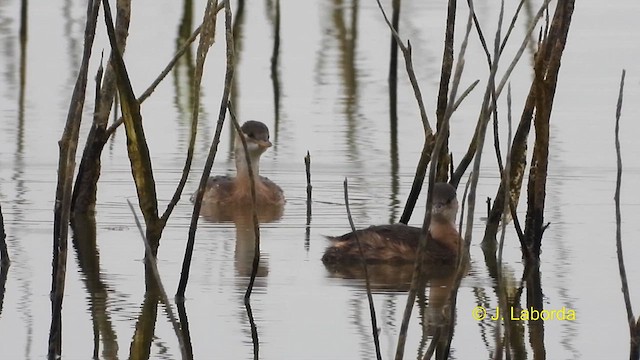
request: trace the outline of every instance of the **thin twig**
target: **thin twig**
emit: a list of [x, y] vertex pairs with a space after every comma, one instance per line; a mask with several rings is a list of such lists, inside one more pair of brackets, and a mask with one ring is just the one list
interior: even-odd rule
[[380, 348], [378, 333], [378, 329], [374, 304], [372, 296], [367, 264], [364, 256], [364, 252], [355, 226], [352, 217], [349, 204], [348, 187], [347, 177], [343, 182], [345, 205], [349, 223], [357, 243], [365, 279], [365, 284], [369, 306], [372, 325], [372, 331], [376, 353], [376, 359], [381, 360], [382, 358]]
[[141, 223], [138, 218], [133, 205], [128, 198], [127, 202], [133, 215], [137, 227], [139, 231], [144, 244], [145, 250], [151, 269], [161, 296], [160, 297], [165, 307], [168, 316], [178, 340], [181, 353], [183, 359], [189, 359], [185, 344], [184, 338], [180, 328], [180, 325], [173, 312], [171, 304], [161, 280], [155, 256], [153, 256], [152, 250]]
[[215, 133], [211, 143], [208, 155], [199, 184], [194, 203], [189, 230], [187, 243], [183, 260], [181, 274], [176, 295], [176, 298], [180, 301], [184, 300], [184, 295], [189, 275], [190, 267], [195, 241], [195, 235], [200, 212], [202, 205], [202, 200], [205, 188], [213, 165], [226, 115], [228, 102], [234, 71], [234, 52], [233, 37], [231, 29], [231, 10], [229, 1], [225, 1], [225, 27], [226, 49], [226, 64], [225, 81]]
[[[498, 99], [503, 89], [513, 70], [519, 61], [526, 48], [532, 34], [538, 22], [551, 0], [545, 0], [536, 14], [531, 21], [521, 45], [516, 54], [507, 68], [500, 81], [495, 88], [495, 98]], [[451, 180], [452, 184], [457, 184], [461, 179], [466, 170], [470, 164], [475, 154], [477, 141], [472, 141], [467, 152], [463, 157], [457, 167]], [[482, 127], [480, 119], [479, 120], [474, 133], [474, 140], [480, 135], [481, 127]], [[493, 110], [493, 106], [491, 104], [486, 110], [486, 114], [490, 114]], [[472, 4], [471, 0], [468, 4]]]
[[623, 99], [624, 82], [626, 73], [626, 69], [622, 71], [616, 110], [615, 133], [615, 145], [617, 162], [616, 185], [614, 198], [616, 210], [616, 243], [617, 257], [621, 283], [622, 283], [622, 289], [627, 315], [628, 322], [631, 330], [635, 327], [635, 317], [633, 313], [629, 291], [629, 289], [624, 262], [621, 234], [621, 220], [620, 197], [622, 174], [622, 162], [619, 135], [619, 123]]
[[[512, 219], [520, 244], [522, 253], [524, 258], [529, 258], [529, 249], [525, 242], [524, 235], [517, 213], [517, 207], [510, 194], [512, 189], [509, 189], [509, 191], [504, 193], [504, 194], [509, 196], [504, 198], [509, 200], [509, 209]], [[507, 93], [507, 107], [508, 115], [509, 133], [511, 133], [512, 115], [511, 111], [512, 107], [511, 87], [509, 82]], [[511, 144], [508, 149], [507, 171], [510, 171], [507, 174], [505, 179], [510, 178], [511, 164]], [[505, 187], [510, 188], [510, 183], [505, 183]]]
[[410, 42], [407, 40], [407, 46], [405, 46], [399, 36], [399, 35], [390, 22], [381, 4], [380, 0], [376, 0], [384, 18], [391, 31], [393, 36], [402, 52], [405, 60], [405, 65], [419, 108], [425, 135], [431, 135], [433, 132], [429, 123], [422, 96], [413, 67], [412, 59], [411, 57], [412, 51]]
[[[426, 211], [423, 223], [418, 249], [418, 255], [416, 259], [412, 281], [403, 315], [401, 326], [396, 349], [395, 359], [399, 360], [403, 358], [408, 326], [421, 275], [422, 264], [424, 259], [428, 240], [428, 229], [431, 221], [432, 189], [436, 178], [439, 161], [439, 157], [449, 132], [449, 123], [454, 104], [450, 103], [441, 123], [437, 134], [435, 143], [431, 153], [431, 160], [429, 172]], [[470, 30], [470, 20], [467, 25], [467, 29], [461, 50], [461, 58], [458, 63], [450, 97], [454, 100], [456, 94], [459, 81], [464, 65], [463, 55], [466, 49], [467, 40]], [[409, 72], [410, 57], [407, 56], [407, 51], [410, 56], [410, 48], [405, 51], [401, 45], [400, 47], [407, 63], [407, 71]], [[401, 221], [408, 221], [406, 205]], [[428, 140], [428, 136], [426, 136], [422, 157], [427, 153], [426, 150]], [[377, 0], [378, 5], [382, 12], [388, 25], [388, 21], [379, 0]], [[416, 82], [414, 89], [417, 98], [420, 94]], [[414, 190], [418, 176], [416, 176], [412, 190]], [[425, 128], [425, 135], [431, 129]], [[392, 29], [395, 37], [398, 34]], [[426, 113], [423, 119], [423, 124], [426, 117]]]
[[[448, 326], [449, 330], [447, 333], [447, 337], [446, 342], [443, 347], [443, 353], [441, 358], [446, 359], [449, 357], [450, 347], [453, 338], [455, 319], [457, 300], [457, 295], [462, 279], [466, 273], [467, 265], [469, 261], [469, 245], [462, 241], [459, 241], [459, 255], [456, 267], [455, 279], [451, 288], [449, 298], [448, 315], [447, 317], [449, 321]], [[462, 198], [460, 222], [458, 234], [462, 234], [462, 226], [466, 205], [466, 201], [471, 181], [470, 179], [474, 176], [473, 172], [469, 175]]]
[[[439, 131], [436, 137], [436, 141], [432, 153], [432, 160], [429, 167], [428, 187], [427, 194], [426, 211], [420, 235], [417, 254], [415, 262], [411, 285], [409, 290], [401, 324], [396, 350], [395, 359], [399, 360], [403, 359], [408, 327], [417, 292], [421, 282], [422, 272], [422, 268], [426, 255], [425, 256], [430, 234], [428, 230], [430, 225], [432, 212], [433, 196], [432, 196], [438, 162], [438, 156], [434, 156], [440, 152], [447, 135], [447, 131]], [[442, 125], [442, 129], [448, 129], [450, 119], [446, 116]]]
[[[201, 31], [202, 25], [199, 25], [193, 32], [157, 77], [141, 95], [137, 99], [140, 104], [144, 102], [155, 90], [160, 83], [169, 73], [182, 56], [190, 47], [193, 42], [197, 38]], [[106, 130], [106, 136], [110, 137], [123, 122], [122, 115]], [[225, 7], [226, 0], [222, 0], [218, 5], [215, 12], [216, 14]]]
[[[508, 311], [507, 305], [508, 303], [507, 293], [504, 282], [503, 271], [503, 252], [507, 221], [507, 213], [509, 212], [510, 202], [505, 202], [502, 217], [502, 226], [498, 250], [497, 269], [498, 301], [503, 311]], [[504, 322], [504, 341], [501, 341], [501, 335], [500, 326], [503, 324], [499, 320], [496, 325], [496, 351], [494, 355], [494, 359], [501, 359], [503, 348], [505, 352], [507, 360], [511, 360], [510, 341], [510, 315], [502, 318]], [[510, 169], [510, 152], [512, 137], [512, 128], [511, 109], [509, 105], [508, 112], [508, 135], [506, 147], [507, 151], [505, 162], [506, 162], [506, 167], [502, 173], [505, 178], [505, 183], [504, 194], [506, 200], [510, 197], [510, 181], [509, 177]], [[508, 91], [508, 99], [510, 100], [511, 94], [511, 90], [509, 86]]]
[[166, 224], [167, 220], [180, 199], [183, 190], [186, 184], [191, 167], [194, 153], [195, 141], [197, 133], [198, 122], [200, 111], [200, 104], [201, 84], [205, 61], [209, 49], [212, 45], [214, 41], [217, 15], [217, 0], [209, 1], [206, 8], [201, 29], [200, 39], [197, 50], [196, 63], [194, 74], [193, 91], [193, 98], [191, 122], [191, 128], [187, 154], [181, 177], [174, 193], [164, 213], [160, 218], [163, 224]]
[[[500, 175], [502, 176], [504, 169], [500, 147], [498, 119], [497, 106], [497, 99], [495, 91], [495, 82], [492, 82], [491, 94], [492, 118], [494, 137], [494, 148]], [[501, 30], [504, 14], [504, 0], [501, 3], [499, 18], [494, 44], [494, 51], [499, 57], [500, 51]], [[489, 216], [490, 208], [486, 215]], [[489, 68], [491, 67], [491, 63], [489, 60]]]
[[[464, 238], [467, 248], [470, 246], [472, 234], [473, 220], [475, 212], [475, 207], [476, 189], [480, 173], [480, 166], [488, 118], [491, 110], [490, 109], [489, 101], [492, 96], [495, 83], [495, 78], [499, 63], [500, 55], [496, 49], [494, 56], [494, 60], [491, 67], [487, 86], [485, 92], [477, 128], [477, 136], [472, 140], [475, 144], [473, 172], [470, 181], [471, 183], [469, 192], [467, 221]], [[473, 1], [469, 1], [470, 12], [474, 12]], [[500, 30], [498, 29], [495, 37], [499, 37]]]
[[[472, 84], [468, 86], [458, 99], [455, 100], [453, 104], [451, 109], [451, 113], [455, 112], [459, 106], [462, 102], [470, 93], [477, 85], [480, 81], [479, 80], [475, 80]], [[451, 165], [451, 174], [453, 174], [453, 165]]]
[[426, 172], [427, 166], [431, 158], [433, 139], [433, 131], [429, 123], [422, 96], [421, 91], [414, 72], [411, 55], [411, 46], [409, 41], [407, 41], [407, 46], [404, 45], [396, 30], [389, 20], [380, 1], [376, 0], [379, 8], [398, 46], [402, 51], [405, 62], [405, 67], [417, 101], [419, 109], [425, 137], [425, 140], [412, 185], [404, 210], [399, 222], [404, 224], [408, 223], [410, 217], [421, 190]]
[[245, 302], [249, 300], [253, 287], [257, 273], [260, 257], [260, 231], [257, 210], [257, 200], [255, 181], [253, 170], [251, 166], [251, 160], [245, 137], [237, 120], [232, 103], [229, 101], [227, 107], [234, 127], [242, 144], [244, 150], [245, 160], [247, 164], [251, 198], [251, 213], [255, 239], [254, 246], [254, 254], [252, 270], [250, 280], [245, 293]]

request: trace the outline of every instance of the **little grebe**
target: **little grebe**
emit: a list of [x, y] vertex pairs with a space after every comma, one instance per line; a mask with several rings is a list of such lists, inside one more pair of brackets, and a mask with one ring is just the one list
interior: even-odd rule
[[[361, 258], [356, 235], [362, 247], [364, 259], [367, 263], [406, 263], [415, 261], [421, 231], [421, 227], [414, 227], [402, 224], [373, 226], [352, 232], [336, 237], [328, 237], [334, 243], [327, 248], [322, 258], [324, 264], [347, 264], [360, 262]], [[457, 258], [460, 236], [455, 227], [455, 220], [458, 208], [458, 203], [456, 197], [456, 189], [448, 183], [435, 183], [433, 191], [432, 211], [429, 232], [430, 237], [427, 246], [426, 261], [435, 264], [453, 264]]]
[[235, 152], [236, 176], [217, 176], [209, 178], [203, 197], [203, 207], [214, 206], [227, 210], [231, 207], [238, 206], [245, 208], [252, 203], [251, 194], [249, 168], [240, 136], [244, 136], [246, 141], [255, 185], [257, 205], [259, 209], [274, 207], [282, 209], [285, 201], [282, 189], [276, 184], [267, 178], [259, 175], [259, 163], [261, 155], [273, 144], [269, 141], [269, 130], [264, 123], [257, 121], [246, 121], [241, 128], [241, 134], [237, 134], [235, 141]]

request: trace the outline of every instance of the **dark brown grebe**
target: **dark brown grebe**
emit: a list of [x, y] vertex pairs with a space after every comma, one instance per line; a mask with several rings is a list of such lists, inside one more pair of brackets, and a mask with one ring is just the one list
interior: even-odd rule
[[259, 175], [259, 163], [261, 155], [273, 144], [269, 141], [269, 131], [266, 125], [258, 121], [246, 121], [241, 128], [241, 134], [237, 134], [235, 141], [235, 152], [236, 176], [217, 176], [209, 178], [203, 197], [203, 212], [207, 210], [212, 211], [211, 206], [216, 212], [233, 213], [235, 209], [246, 210], [251, 204], [250, 178], [244, 150], [240, 136], [244, 136], [246, 141], [252, 169], [256, 192], [258, 210], [272, 208], [276, 208], [280, 214], [285, 201], [283, 191], [279, 186], [267, 178]]
[[[450, 264], [455, 263], [459, 250], [460, 235], [455, 227], [455, 220], [458, 208], [458, 203], [456, 197], [456, 189], [448, 183], [435, 183], [433, 191], [433, 203], [431, 220], [429, 230], [430, 236], [427, 247], [426, 261], [435, 264]], [[399, 224], [373, 226], [356, 231], [359, 240], [363, 250], [364, 258], [367, 263], [404, 263], [415, 262], [421, 230], [422, 228]], [[337, 237], [328, 237], [334, 243], [327, 248], [322, 258], [324, 264], [350, 264], [360, 262], [361, 258], [355, 234], [351, 232]]]

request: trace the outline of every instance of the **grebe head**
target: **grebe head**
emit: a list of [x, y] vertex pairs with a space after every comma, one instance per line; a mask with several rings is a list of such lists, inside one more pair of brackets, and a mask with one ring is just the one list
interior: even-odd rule
[[243, 148], [240, 136], [244, 136], [249, 154], [253, 157], [259, 156], [267, 150], [272, 144], [269, 139], [270, 136], [268, 127], [262, 122], [250, 120], [244, 123], [241, 127], [242, 134], [237, 134], [235, 146], [237, 155], [239, 151], [243, 151]]
[[445, 217], [450, 223], [455, 223], [455, 221], [458, 209], [458, 202], [456, 196], [456, 189], [448, 183], [442, 182], [434, 184], [432, 195], [433, 196], [432, 203], [432, 215]]

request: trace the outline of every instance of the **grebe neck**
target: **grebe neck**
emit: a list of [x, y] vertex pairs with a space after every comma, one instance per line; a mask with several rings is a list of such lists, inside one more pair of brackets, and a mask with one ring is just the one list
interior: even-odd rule
[[[247, 182], [248, 184], [249, 178], [249, 167], [246, 161], [246, 156], [241, 144], [236, 148], [235, 153], [235, 161], [237, 173], [237, 179], [240, 181]], [[249, 152], [249, 156], [251, 164], [251, 168], [253, 175], [254, 181], [259, 182], [259, 163], [261, 154]]]

